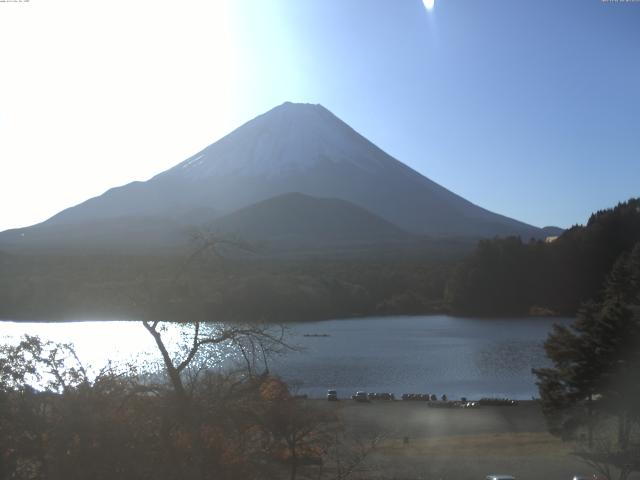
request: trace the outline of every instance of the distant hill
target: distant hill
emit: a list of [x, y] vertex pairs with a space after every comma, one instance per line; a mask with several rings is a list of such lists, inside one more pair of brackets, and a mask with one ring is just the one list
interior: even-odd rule
[[254, 240], [293, 245], [333, 245], [349, 243], [369, 244], [407, 241], [413, 236], [387, 221], [347, 201], [336, 199], [322, 199], [298, 193], [289, 193], [262, 201], [224, 216], [213, 222], [214, 229], [227, 234], [234, 235], [247, 240]]
[[[439, 185], [387, 154], [320, 105], [285, 103], [252, 120], [190, 158], [144, 182], [135, 182], [116, 188], [61, 212], [41, 224], [29, 228], [0, 233], [0, 248], [26, 246], [46, 248], [55, 245], [72, 247], [79, 243], [87, 248], [107, 246], [111, 240], [120, 248], [135, 248], [146, 243], [149, 248], [185, 244], [188, 237], [180, 236], [180, 228], [185, 225], [198, 226], [210, 223], [212, 219], [280, 195], [295, 192], [321, 198], [332, 198], [348, 202], [387, 222], [406, 232], [435, 237], [459, 237], [476, 238], [515, 235], [528, 239], [548, 236], [543, 230], [481, 208]], [[284, 211], [277, 224], [287, 233], [294, 227], [283, 223]], [[285, 207], [282, 203], [275, 202], [270, 208]], [[269, 226], [272, 237], [289, 234], [275, 235], [275, 230]]]

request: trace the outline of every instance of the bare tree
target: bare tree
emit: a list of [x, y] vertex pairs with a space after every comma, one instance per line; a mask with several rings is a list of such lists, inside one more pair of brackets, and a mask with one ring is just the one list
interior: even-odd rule
[[640, 471], [640, 446], [630, 447], [621, 450], [610, 438], [599, 437], [595, 439], [590, 447], [580, 447], [574, 454], [589, 466], [595, 470], [607, 480], [625, 480], [634, 472]]
[[[152, 336], [161, 355], [166, 373], [175, 394], [179, 401], [186, 401], [188, 392], [185, 386], [184, 375], [189, 372], [194, 373], [194, 361], [203, 350], [218, 346], [230, 348], [237, 347], [246, 365], [248, 375], [255, 375], [260, 362], [268, 373], [268, 359], [271, 355], [283, 352], [291, 348], [285, 342], [285, 329], [259, 325], [209, 324], [199, 321], [189, 323], [191, 340], [185, 355], [181, 358], [174, 357], [170, 352], [162, 337], [162, 322], [143, 320], [143, 325]], [[211, 355], [205, 355], [206, 360], [199, 365], [195, 366], [196, 372], [204, 368], [212, 368]], [[192, 384], [196, 378], [191, 376]]]
[[385, 437], [379, 433], [374, 433], [364, 438], [353, 434], [349, 435], [345, 431], [335, 430], [333, 440], [331, 445], [327, 452], [327, 457], [333, 468], [329, 476], [335, 480], [346, 480], [356, 474], [366, 469], [365, 465], [367, 461], [374, 452]]
[[[281, 326], [263, 325], [256, 323], [239, 323], [209, 322], [193, 318], [182, 324], [186, 338], [182, 355], [173, 355], [162, 334], [166, 322], [156, 319], [146, 319], [142, 321], [144, 327], [153, 338], [162, 359], [164, 369], [174, 393], [180, 402], [186, 401], [189, 393], [185, 381], [193, 385], [200, 371], [219, 365], [220, 361], [214, 354], [216, 349], [225, 348], [234, 350], [239, 356], [247, 374], [252, 376], [269, 371], [269, 360], [272, 356], [292, 349], [285, 341], [285, 328]], [[196, 264], [223, 258], [221, 249], [234, 249], [246, 252], [255, 252], [251, 245], [238, 239], [231, 239], [216, 236], [207, 231], [197, 230], [190, 235], [195, 246], [192, 252], [177, 269], [170, 283], [169, 296], [189, 289], [178, 288], [185, 279], [188, 273]], [[146, 314], [152, 311], [151, 304], [166, 304], [172, 301], [167, 298], [158, 298], [159, 294], [147, 286], [145, 300], [135, 302], [141, 304]]]
[[306, 400], [298, 399], [291, 395], [286, 384], [280, 380], [272, 377], [263, 382], [260, 389], [260, 403], [255, 407], [256, 422], [260, 427], [266, 439], [266, 449], [269, 455], [288, 465], [290, 480], [296, 480], [300, 467], [307, 465], [318, 465], [322, 463], [322, 457], [331, 444], [332, 438], [332, 431], [336, 422], [335, 415], [328, 411], [317, 406]]

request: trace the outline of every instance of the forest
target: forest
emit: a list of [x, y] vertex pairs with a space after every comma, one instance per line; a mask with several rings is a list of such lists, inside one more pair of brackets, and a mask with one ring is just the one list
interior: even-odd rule
[[592, 214], [585, 226], [575, 226], [567, 230], [553, 242], [527, 241], [515, 237], [481, 240], [474, 253], [459, 263], [453, 270], [446, 286], [445, 301], [453, 313], [461, 315], [481, 315], [485, 316], [541, 314], [575, 316], [583, 302], [601, 297], [602, 286], [607, 275], [620, 255], [631, 250], [640, 239], [640, 199], [635, 198], [619, 204], [613, 208], [602, 210]]
[[459, 242], [448, 250], [444, 249], [378, 254], [371, 252], [335, 255], [261, 256], [242, 244], [212, 237], [200, 239], [190, 255], [9, 254], [0, 252], [0, 318], [19, 320], [130, 319], [156, 318], [176, 321], [201, 320], [290, 322], [377, 315], [412, 315], [442, 313], [477, 316], [576, 315], [583, 302], [599, 297], [602, 284], [617, 258], [640, 240], [640, 199], [631, 199], [612, 208], [594, 213], [585, 226], [573, 226], [552, 242], [512, 237], [480, 240], [475, 248]]
[[243, 253], [221, 253], [217, 250], [201, 251], [194, 257], [176, 256], [106, 255], [0, 255], [0, 318], [22, 320], [127, 319], [160, 318], [164, 320], [185, 321], [195, 318], [209, 320], [290, 322], [373, 315], [416, 314], [441, 312], [443, 295], [452, 260], [416, 255], [389, 259], [370, 256], [354, 257], [255, 258]]

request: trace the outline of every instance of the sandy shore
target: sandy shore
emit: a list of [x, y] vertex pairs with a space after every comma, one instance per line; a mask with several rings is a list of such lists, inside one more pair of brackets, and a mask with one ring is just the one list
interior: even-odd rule
[[[484, 406], [477, 409], [431, 408], [424, 402], [383, 402], [357, 403], [350, 400], [335, 402], [310, 400], [324, 408], [339, 414], [348, 430], [357, 437], [364, 439], [379, 435], [383, 437], [378, 449], [372, 454], [359, 478], [374, 478], [382, 476], [399, 479], [455, 479], [460, 480], [483, 479], [489, 473], [509, 473], [519, 480], [562, 479], [570, 480], [575, 474], [592, 475], [594, 471], [570, 453], [574, 450], [574, 444], [562, 442], [548, 433], [544, 418], [537, 402], [522, 402], [517, 406]], [[408, 444], [403, 440], [408, 436]]]

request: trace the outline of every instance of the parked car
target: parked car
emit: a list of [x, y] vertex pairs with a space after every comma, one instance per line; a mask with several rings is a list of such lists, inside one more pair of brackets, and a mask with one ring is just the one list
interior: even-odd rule
[[401, 396], [402, 400], [407, 401], [429, 401], [430, 399], [430, 395], [428, 394], [412, 393], [406, 393]]
[[337, 391], [335, 390], [328, 390], [327, 393], [327, 400], [330, 401], [336, 401], [338, 400]]
[[385, 400], [389, 401], [391, 400], [395, 400], [395, 397], [393, 393], [381, 392], [383, 393], [369, 393], [368, 396], [369, 400]]
[[361, 391], [359, 391], [355, 393], [357, 394], [352, 395], [352, 399], [359, 402], [367, 402], [369, 401], [368, 397], [367, 392]]
[[485, 480], [515, 480], [515, 477], [514, 477], [510, 475], [498, 474], [500, 475], [490, 475], [486, 476]]
[[479, 401], [481, 405], [494, 406], [518, 406], [518, 401], [506, 398], [483, 398]]

